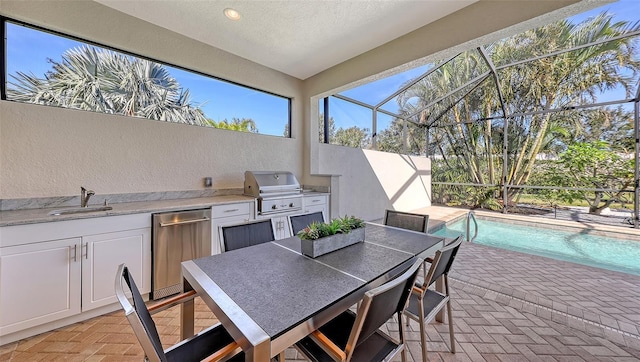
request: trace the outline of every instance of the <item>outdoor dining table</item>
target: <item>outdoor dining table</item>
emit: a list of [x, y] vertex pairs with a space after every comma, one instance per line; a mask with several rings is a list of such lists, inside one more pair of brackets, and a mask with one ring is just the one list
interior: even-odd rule
[[[434, 254], [443, 244], [444, 238], [367, 222], [364, 241], [315, 258], [304, 256], [301, 252], [301, 240], [296, 236], [193, 260], [182, 262], [182, 269], [185, 291], [195, 290], [245, 352], [247, 361], [267, 361], [358, 302], [366, 291], [380, 285], [398, 275], [418, 259]], [[192, 301], [182, 308], [182, 336], [186, 337], [193, 334], [194, 307]]]

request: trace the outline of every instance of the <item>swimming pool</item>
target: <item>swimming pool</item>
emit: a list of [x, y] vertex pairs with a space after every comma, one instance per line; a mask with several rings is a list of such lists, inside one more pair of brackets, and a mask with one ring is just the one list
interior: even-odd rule
[[[585, 228], [584, 232], [573, 232], [520, 225], [502, 222], [478, 219], [478, 236], [474, 242], [495, 247], [567, 261], [631, 274], [640, 275], [640, 241], [635, 241], [587, 234], [589, 230]], [[455, 237], [466, 232], [466, 220], [461, 220], [441, 229], [433, 234], [448, 237]]]

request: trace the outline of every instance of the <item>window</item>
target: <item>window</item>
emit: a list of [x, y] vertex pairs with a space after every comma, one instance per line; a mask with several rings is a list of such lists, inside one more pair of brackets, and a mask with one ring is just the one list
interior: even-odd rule
[[3, 99], [9, 100], [112, 114], [118, 114], [157, 120], [271, 135], [289, 137], [291, 99], [233, 83], [195, 72], [85, 42], [11, 21], [5, 21], [6, 48], [5, 79]]

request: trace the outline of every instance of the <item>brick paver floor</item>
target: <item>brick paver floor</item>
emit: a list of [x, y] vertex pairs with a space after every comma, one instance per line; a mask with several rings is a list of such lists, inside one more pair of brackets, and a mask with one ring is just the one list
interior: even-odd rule
[[[452, 293], [456, 346], [456, 354], [448, 353], [448, 328], [446, 324], [431, 323], [427, 330], [429, 361], [640, 361], [640, 277], [465, 242], [458, 255], [450, 277]], [[142, 360], [143, 354], [122, 312], [119, 311], [0, 347], [0, 361], [53, 361], [57, 360], [98, 361], [111, 361]], [[178, 341], [179, 325], [179, 307], [154, 316], [164, 343], [168, 346]], [[420, 361], [419, 327], [412, 321], [407, 330], [409, 361]], [[197, 302], [196, 325], [201, 329], [215, 323], [215, 318], [203, 302]], [[297, 360], [303, 359], [294, 348], [286, 351], [287, 359]], [[398, 321], [391, 321], [384, 326], [394, 336], [398, 328]]]

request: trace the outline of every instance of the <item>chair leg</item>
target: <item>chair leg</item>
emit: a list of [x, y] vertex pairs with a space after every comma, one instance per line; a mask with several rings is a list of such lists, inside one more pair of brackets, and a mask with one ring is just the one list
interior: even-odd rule
[[454, 327], [452, 315], [451, 300], [450, 302], [450, 298], [447, 302], [447, 316], [449, 326], [450, 342], [450, 349], [451, 353], [455, 353], [455, 346], [454, 331]]
[[420, 329], [421, 346], [422, 350], [422, 360], [423, 362], [427, 362], [426, 336], [426, 332], [424, 310], [423, 302], [421, 299], [419, 303]]
[[281, 362], [285, 362], [285, 353], [283, 350], [278, 356], [278, 361]]
[[[407, 348], [406, 337], [406, 332], [405, 328], [402, 324], [401, 317], [402, 319], [402, 314], [398, 313], [398, 317], [399, 321], [398, 326], [399, 324], [399, 331], [401, 343], [403, 343], [403, 348], [401, 352], [401, 360], [402, 362], [406, 362], [407, 361], [406, 352]], [[404, 317], [407, 318], [409, 317]]]

